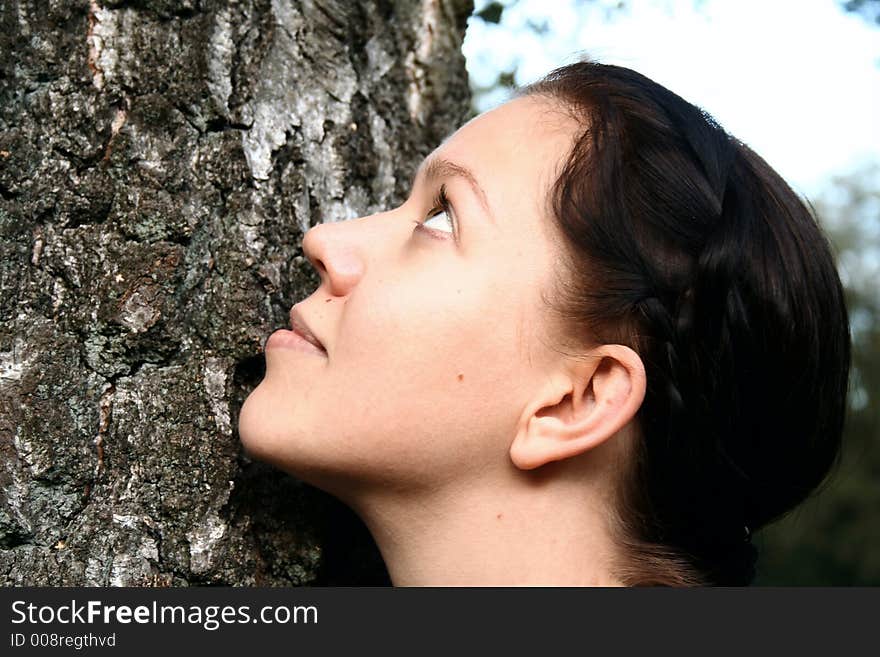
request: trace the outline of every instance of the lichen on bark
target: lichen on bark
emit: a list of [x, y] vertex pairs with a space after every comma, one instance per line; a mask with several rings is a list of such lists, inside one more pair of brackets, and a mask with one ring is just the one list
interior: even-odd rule
[[461, 46], [470, 0], [319, 0], [169, 1], [84, 0], [67, 3], [6, 0], [0, 6], [0, 559], [4, 585], [269, 585], [382, 583], [387, 577], [366, 532], [353, 515], [327, 496], [242, 455], [235, 428], [238, 409], [261, 375], [261, 347], [268, 332], [285, 324], [289, 305], [312, 292], [317, 282], [301, 252], [302, 233], [315, 224], [369, 214], [402, 201], [419, 160], [466, 117], [469, 100]]

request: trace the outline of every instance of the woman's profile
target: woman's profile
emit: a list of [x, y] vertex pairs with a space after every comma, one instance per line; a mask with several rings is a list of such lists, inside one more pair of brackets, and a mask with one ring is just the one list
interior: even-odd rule
[[320, 287], [291, 309], [291, 330], [278, 330], [266, 340], [266, 376], [243, 406], [238, 426], [246, 452], [336, 496], [358, 513], [374, 536], [395, 585], [747, 585], [754, 577], [756, 554], [750, 535], [801, 503], [823, 482], [839, 455], [850, 361], [849, 323], [831, 247], [807, 206], [764, 161], [700, 110], [650, 79], [626, 68], [581, 61], [556, 70], [456, 131], [422, 163], [405, 204], [377, 215], [314, 227], [304, 236], [303, 251], [321, 276]]

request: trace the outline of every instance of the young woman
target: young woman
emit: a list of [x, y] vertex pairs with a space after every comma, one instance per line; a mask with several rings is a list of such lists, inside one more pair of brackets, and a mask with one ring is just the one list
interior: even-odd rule
[[823, 480], [839, 455], [850, 360], [849, 327], [842, 289], [829, 244], [806, 206], [764, 161], [698, 109], [656, 83], [626, 68], [582, 62], [556, 70], [505, 104], [470, 121], [438, 147], [419, 168], [409, 199], [398, 208], [373, 216], [311, 228], [302, 247], [322, 279], [318, 290], [291, 310], [292, 329], [275, 331], [266, 342], [266, 377], [243, 405], [239, 427], [245, 451], [339, 497], [361, 516], [377, 542], [394, 585], [746, 585], [753, 579], [756, 554], [750, 535], [802, 502]]

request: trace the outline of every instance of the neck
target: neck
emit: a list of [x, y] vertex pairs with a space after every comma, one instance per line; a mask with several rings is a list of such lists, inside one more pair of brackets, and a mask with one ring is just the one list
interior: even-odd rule
[[516, 470], [501, 487], [495, 479], [490, 487], [484, 482], [453, 491], [439, 490], [411, 495], [369, 495], [352, 505], [368, 526], [383, 556], [393, 584], [397, 586], [609, 586], [620, 585], [610, 576], [608, 566], [613, 549], [604, 525], [597, 496], [588, 494], [583, 483], [550, 478]]

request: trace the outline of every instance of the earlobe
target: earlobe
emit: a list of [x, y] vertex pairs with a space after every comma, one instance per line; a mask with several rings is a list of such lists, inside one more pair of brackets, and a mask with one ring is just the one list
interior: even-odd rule
[[604, 345], [596, 350], [594, 358], [579, 362], [568, 374], [560, 376], [549, 383], [523, 414], [510, 450], [510, 458], [518, 468], [526, 470], [537, 468], [547, 463], [577, 456], [601, 445], [616, 435], [635, 415], [644, 399], [646, 380], [643, 363], [634, 351], [622, 345]]

